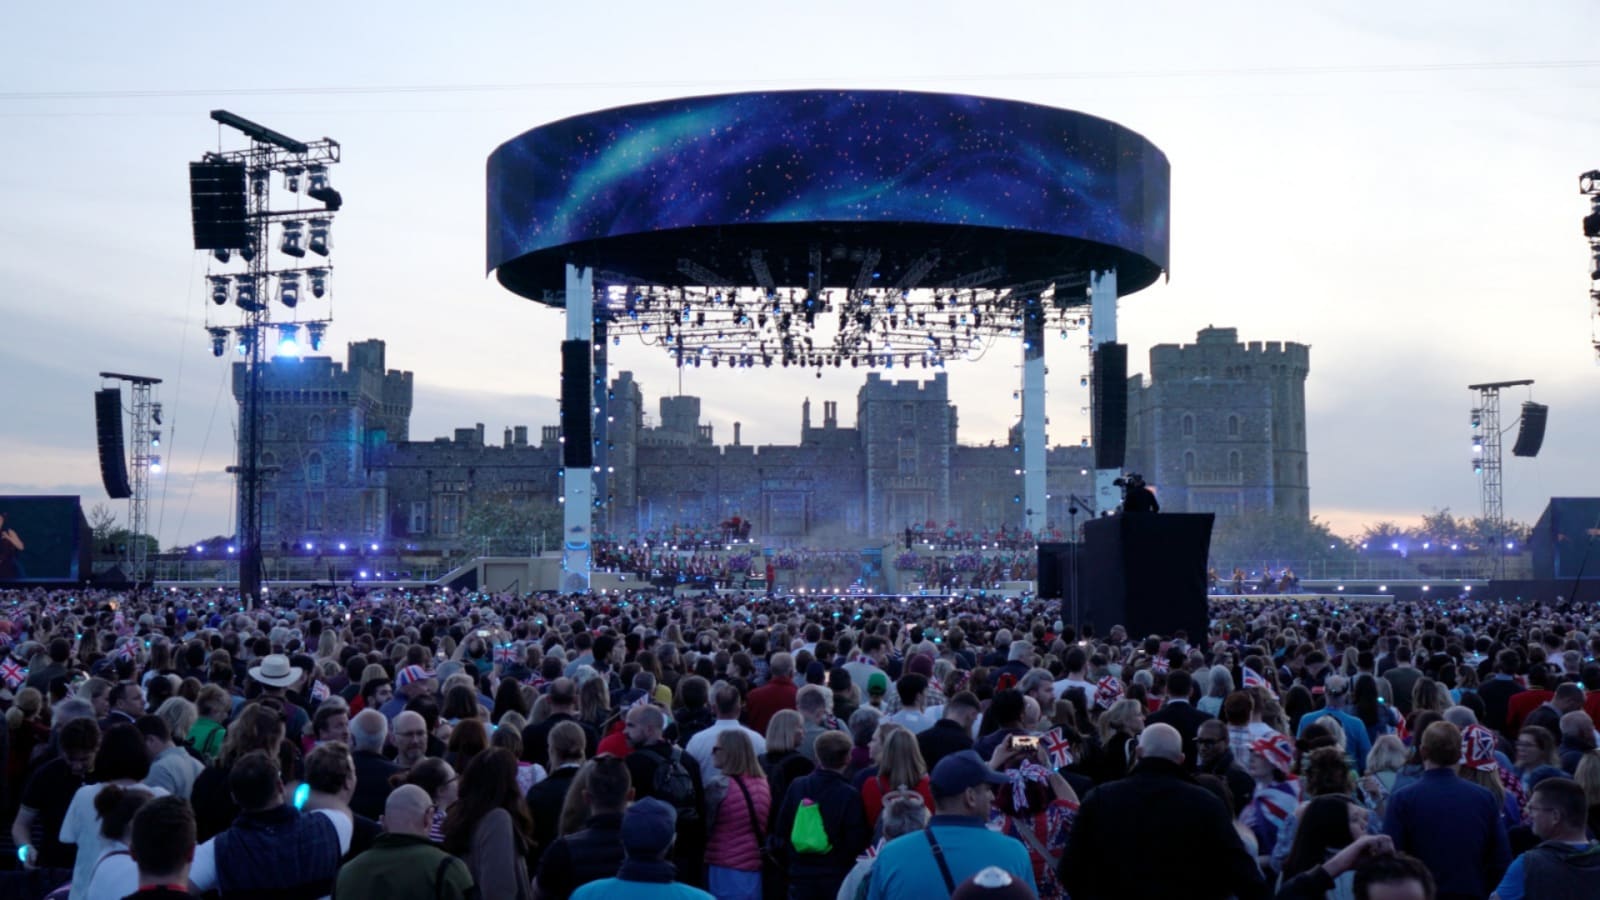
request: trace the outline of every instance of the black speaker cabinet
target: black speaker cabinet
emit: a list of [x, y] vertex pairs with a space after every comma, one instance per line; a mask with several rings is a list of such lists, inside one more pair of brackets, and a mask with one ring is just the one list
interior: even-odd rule
[[131, 496], [123, 438], [121, 392], [119, 388], [105, 388], [96, 392], [95, 400], [98, 447], [103, 484], [110, 499], [124, 499]]
[[593, 456], [591, 376], [591, 342], [581, 340], [569, 340], [562, 343], [562, 382], [560, 412], [560, 423], [563, 436], [563, 465], [568, 468], [590, 468], [593, 464]]
[[1202, 641], [1209, 627], [1206, 568], [1214, 514], [1134, 513], [1091, 520], [1085, 527], [1085, 541], [1078, 554], [1079, 598], [1083, 621], [1093, 625], [1097, 634], [1104, 635], [1116, 624], [1124, 625], [1130, 638], [1139, 639], [1152, 634], [1168, 636], [1182, 629], [1192, 643]]
[[1127, 425], [1127, 345], [1116, 343], [1104, 343], [1095, 348], [1093, 359], [1091, 437], [1094, 449], [1096, 469], [1119, 469], [1124, 465]]
[[1522, 409], [1521, 422], [1512, 452], [1517, 457], [1535, 457], [1541, 448], [1546, 428], [1548, 409], [1547, 405], [1530, 402], [1524, 402]]

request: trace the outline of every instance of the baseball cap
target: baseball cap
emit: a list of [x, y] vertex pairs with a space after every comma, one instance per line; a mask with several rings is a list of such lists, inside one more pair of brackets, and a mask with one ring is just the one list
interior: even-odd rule
[[936, 764], [930, 778], [930, 785], [934, 796], [951, 796], [981, 784], [1002, 785], [1010, 783], [1007, 776], [989, 767], [974, 750], [965, 750], [947, 755]]
[[981, 870], [960, 884], [951, 895], [951, 900], [1036, 900], [1038, 895], [1023, 881], [1017, 878], [1007, 871], [996, 866], [990, 866]]
[[625, 812], [621, 828], [622, 845], [628, 856], [660, 858], [671, 844], [675, 834], [676, 812], [673, 807], [656, 798], [646, 798], [632, 803]]
[[887, 675], [882, 672], [874, 672], [869, 676], [867, 689], [868, 695], [879, 695], [887, 693], [888, 685]]

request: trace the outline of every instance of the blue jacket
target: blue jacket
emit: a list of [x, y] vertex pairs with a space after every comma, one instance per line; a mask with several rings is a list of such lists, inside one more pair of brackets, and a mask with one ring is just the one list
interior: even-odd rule
[[1359, 771], [1365, 771], [1367, 757], [1370, 752], [1372, 742], [1365, 724], [1357, 717], [1345, 711], [1326, 708], [1308, 713], [1301, 718], [1297, 729], [1296, 738], [1302, 737], [1309, 724], [1325, 716], [1333, 716], [1343, 729], [1346, 737], [1346, 753], [1355, 761], [1355, 768]]
[[1459, 778], [1450, 768], [1426, 770], [1415, 783], [1396, 791], [1389, 799], [1383, 831], [1394, 839], [1396, 849], [1418, 857], [1434, 873], [1440, 899], [1455, 897], [1486, 897], [1498, 884], [1510, 861], [1508, 836], [1500, 815], [1501, 811], [1490, 791]]
[[[949, 868], [953, 883], [958, 885], [987, 866], [998, 866], [1037, 890], [1029, 854], [1022, 842], [1012, 837], [988, 830], [980, 820], [964, 816], [936, 815], [930, 820], [929, 827]], [[892, 840], [883, 847], [872, 866], [867, 896], [868, 900], [921, 900], [948, 896], [949, 892], [924, 832], [917, 831]]]

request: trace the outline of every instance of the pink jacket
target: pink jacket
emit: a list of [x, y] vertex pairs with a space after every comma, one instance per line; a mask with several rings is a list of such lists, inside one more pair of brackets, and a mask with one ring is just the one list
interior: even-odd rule
[[758, 839], [752, 828], [750, 805], [746, 803], [745, 795], [734, 782], [735, 778], [744, 785], [755, 808], [755, 817], [764, 834], [769, 817], [771, 798], [767, 781], [762, 777], [736, 776], [728, 780], [727, 788], [716, 814], [712, 833], [709, 838], [706, 859], [708, 864], [749, 872], [759, 871], [762, 863]]

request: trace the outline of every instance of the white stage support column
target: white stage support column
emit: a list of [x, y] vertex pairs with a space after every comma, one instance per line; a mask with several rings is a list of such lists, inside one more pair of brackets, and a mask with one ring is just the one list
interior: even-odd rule
[[[590, 467], [565, 467], [563, 475], [563, 494], [562, 591], [569, 593], [586, 593], [590, 587], [593, 506], [592, 472]], [[565, 310], [567, 339], [589, 342], [593, 339], [594, 290], [593, 269], [567, 264], [566, 269]], [[592, 389], [591, 379], [586, 371], [583, 383]]]
[[1024, 316], [1022, 415], [1023, 449], [1023, 487], [1024, 528], [1036, 536], [1044, 530], [1047, 518], [1045, 366], [1044, 353], [1044, 315], [1040, 298], [1029, 298]]
[[[1103, 344], [1117, 342], [1117, 307], [1118, 295], [1116, 270], [1091, 272], [1090, 285], [1091, 317], [1090, 326], [1090, 345], [1091, 351]], [[1121, 501], [1121, 490], [1112, 483], [1122, 475], [1122, 468], [1094, 469], [1094, 498], [1097, 512], [1101, 514], [1116, 510]]]

